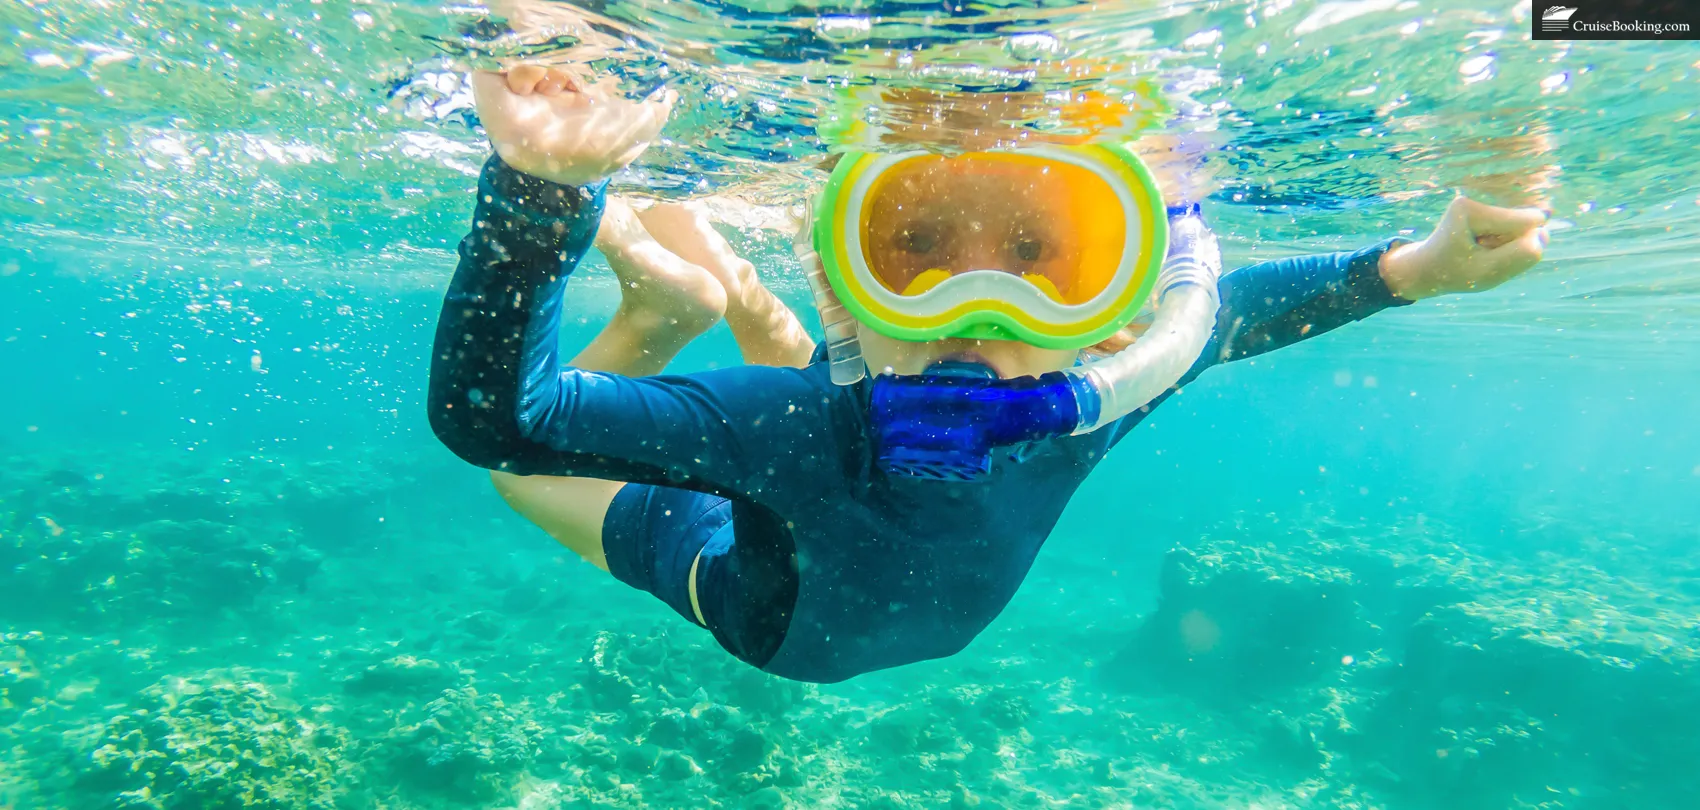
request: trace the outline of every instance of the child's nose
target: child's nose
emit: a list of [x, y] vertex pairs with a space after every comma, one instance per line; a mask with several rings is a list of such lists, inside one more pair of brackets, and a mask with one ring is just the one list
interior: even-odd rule
[[1003, 256], [1002, 246], [1003, 240], [995, 236], [987, 229], [976, 227], [969, 229], [970, 236], [960, 257], [961, 271], [974, 270], [990, 270], [1009, 271]]

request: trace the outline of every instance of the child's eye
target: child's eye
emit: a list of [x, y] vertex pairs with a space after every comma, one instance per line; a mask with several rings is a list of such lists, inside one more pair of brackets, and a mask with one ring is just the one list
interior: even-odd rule
[[1019, 238], [1015, 245], [1015, 253], [1020, 260], [1030, 262], [1039, 260], [1043, 252], [1043, 241], [1032, 238]]
[[909, 253], [918, 254], [930, 253], [935, 249], [938, 240], [936, 232], [931, 229], [921, 228], [906, 228], [897, 233], [897, 246], [902, 250]]

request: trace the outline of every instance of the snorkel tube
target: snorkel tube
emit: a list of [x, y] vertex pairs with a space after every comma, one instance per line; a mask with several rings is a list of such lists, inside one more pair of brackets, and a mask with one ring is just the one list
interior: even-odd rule
[[805, 205], [801, 226], [794, 238], [794, 252], [805, 272], [824, 331], [831, 380], [835, 385], [844, 386], [855, 384], [866, 376], [866, 367], [861, 354], [856, 322], [850, 312], [842, 305], [833, 291], [813, 242], [814, 205]]
[[[870, 392], [870, 417], [879, 464], [890, 474], [939, 480], [971, 481], [989, 473], [994, 448], [1097, 430], [1145, 406], [1174, 386], [1199, 358], [1213, 333], [1219, 304], [1218, 282], [1222, 265], [1218, 241], [1204, 222], [1196, 204], [1171, 211], [1169, 248], [1156, 284], [1157, 310], [1151, 326], [1127, 350], [1038, 378], [999, 379], [982, 365], [943, 363], [920, 375], [878, 375]], [[834, 382], [840, 380], [840, 363], [855, 365], [853, 383], [864, 374], [853, 322], [827, 286], [822, 309]], [[820, 304], [825, 280], [817, 265], [807, 265]], [[835, 326], [848, 340], [833, 341]]]
[[1143, 335], [1124, 351], [1064, 371], [1084, 398], [1096, 397], [1096, 402], [1082, 402], [1080, 423], [1073, 432], [1077, 434], [1089, 432], [1142, 408], [1176, 384], [1203, 352], [1213, 332], [1220, 303], [1218, 287], [1222, 264], [1218, 240], [1205, 223], [1197, 204], [1189, 204], [1170, 216], [1169, 250], [1156, 285], [1158, 307], [1154, 321]]

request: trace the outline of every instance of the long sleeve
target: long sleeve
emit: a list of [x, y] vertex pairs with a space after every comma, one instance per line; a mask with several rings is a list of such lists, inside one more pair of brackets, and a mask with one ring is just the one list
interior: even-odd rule
[[1386, 309], [1413, 303], [1395, 296], [1387, 287], [1379, 271], [1380, 257], [1403, 240], [1389, 239], [1356, 251], [1298, 256], [1246, 266], [1223, 276], [1219, 282], [1220, 306], [1212, 338], [1191, 369], [1169, 390], [1113, 427], [1111, 443], [1116, 443], [1173, 393], [1214, 365], [1254, 356], [1312, 338]]
[[1389, 239], [1357, 251], [1292, 257], [1248, 266], [1223, 276], [1219, 284], [1221, 304], [1212, 341], [1188, 378], [1202, 371], [1204, 366], [1251, 357], [1314, 337], [1391, 307], [1413, 303], [1393, 295], [1379, 273], [1380, 257], [1400, 240]]
[[634, 378], [561, 366], [557, 345], [569, 278], [592, 244], [604, 205], [605, 183], [577, 190], [518, 173], [492, 156], [481, 175], [473, 230], [460, 244], [460, 261], [437, 324], [428, 401], [430, 421], [438, 438], [462, 459], [480, 467], [517, 473], [586, 476], [688, 488], [735, 496], [760, 486], [776, 465], [767, 441], [751, 441], [759, 429], [767, 437], [790, 428], [806, 436], [824, 432], [813, 417], [823, 414], [820, 394], [800, 370], [745, 367], [693, 375]]

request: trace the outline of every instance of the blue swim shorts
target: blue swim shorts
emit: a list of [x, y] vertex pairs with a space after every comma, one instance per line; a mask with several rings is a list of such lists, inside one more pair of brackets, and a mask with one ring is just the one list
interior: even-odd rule
[[[627, 484], [615, 495], [603, 523], [603, 546], [610, 572], [622, 582], [656, 596], [690, 622], [707, 626], [720, 645], [744, 662], [762, 668], [774, 657], [787, 629], [798, 591], [795, 549], [789, 533], [775, 515], [759, 507], [710, 494], [659, 486]], [[697, 558], [697, 592], [703, 621], [699, 622], [691, 604], [688, 585], [692, 564]]]

